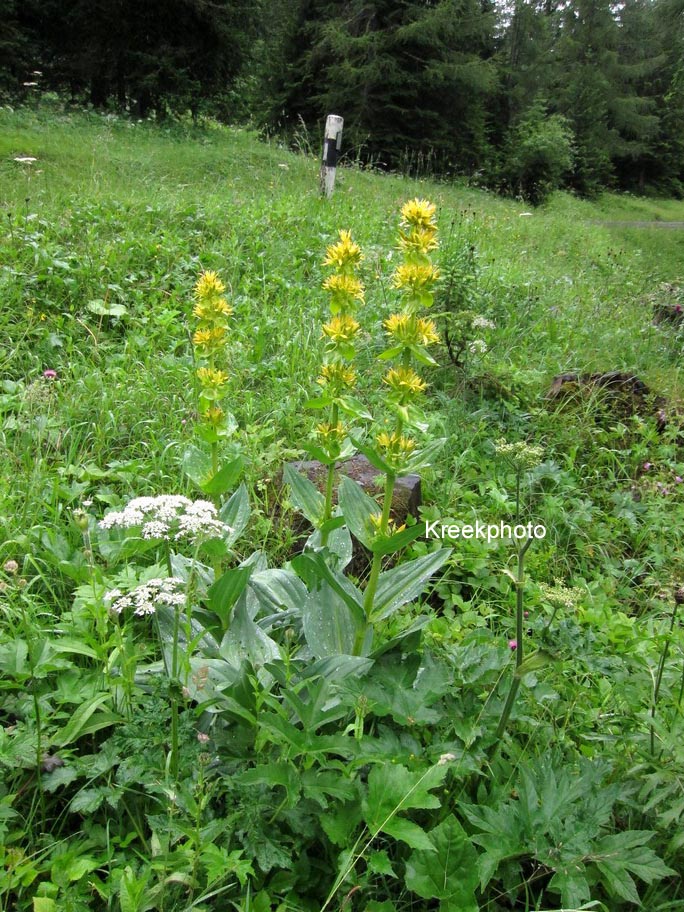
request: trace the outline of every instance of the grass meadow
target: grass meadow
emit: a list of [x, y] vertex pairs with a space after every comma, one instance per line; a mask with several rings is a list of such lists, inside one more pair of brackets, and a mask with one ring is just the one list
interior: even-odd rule
[[[468, 186], [340, 167], [333, 199], [320, 198], [317, 157], [291, 152], [244, 129], [149, 125], [118, 117], [36, 110], [0, 112], [0, 460], [0, 912], [283, 910], [492, 912], [590, 909], [684, 910], [684, 724], [684, 589], [684, 452], [682, 448], [683, 232], [657, 223], [684, 221], [684, 202], [607, 194], [591, 202], [558, 193], [539, 210]], [[365, 288], [353, 361], [357, 377], [351, 437], [370, 441], [391, 410], [383, 377], [384, 322], [397, 307], [397, 232], [402, 204], [416, 197], [434, 202], [441, 246], [430, 255], [442, 274], [429, 315], [451, 346], [432, 345], [418, 429], [423, 505], [404, 530], [367, 532], [373, 505], [351, 484], [340, 495], [337, 523], [310, 486], [282, 476], [284, 464], [304, 457], [321, 417], [310, 405], [326, 352], [320, 325], [330, 316], [323, 257], [345, 228], [364, 253], [357, 273]], [[134, 497], [209, 498], [228, 531], [219, 545], [186, 548], [98, 525]], [[228, 430], [202, 438], [194, 289], [205, 272], [217, 272], [232, 310], [222, 364]], [[434, 541], [418, 534], [421, 523], [510, 522], [516, 517], [544, 524], [547, 536], [527, 549], [501, 540]], [[112, 611], [113, 600], [169, 576], [185, 594], [140, 614]], [[302, 555], [302, 512], [316, 529]], [[351, 560], [352, 537], [366, 546], [366, 560]], [[374, 453], [380, 475], [402, 474]], [[595, 379], [619, 371], [617, 388]], [[548, 394], [559, 374], [577, 375]]]

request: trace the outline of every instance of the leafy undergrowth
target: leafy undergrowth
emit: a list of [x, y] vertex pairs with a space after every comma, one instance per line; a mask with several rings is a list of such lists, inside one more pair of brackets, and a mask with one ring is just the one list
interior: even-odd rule
[[[535, 211], [469, 188], [341, 168], [332, 201], [318, 197], [317, 161], [209, 124], [197, 130], [41, 110], [0, 114], [0, 288], [2, 295], [0, 512], [4, 529], [0, 586], [0, 907], [1, 911], [314, 910], [489, 912], [577, 909], [682, 909], [684, 638], [681, 631], [684, 509], [678, 297], [681, 240], [676, 232], [597, 224], [602, 221], [684, 219], [682, 203], [606, 196], [595, 205], [560, 194]], [[385, 481], [411, 467], [423, 476], [423, 507], [400, 528], [353, 481], [341, 483], [338, 508], [285, 464], [309, 449], [334, 462], [339, 415]], [[436, 202], [440, 247], [427, 253], [442, 277], [421, 299], [444, 342], [427, 348], [427, 329], [408, 357], [388, 344], [383, 322], [418, 305], [395, 277], [411, 256], [397, 247], [398, 210], [412, 196]], [[365, 258], [348, 274], [366, 288], [352, 310], [360, 326], [350, 349], [331, 328], [323, 260], [339, 229], [350, 229]], [[448, 527], [476, 522], [543, 525], [527, 550], [515, 539], [426, 536], [425, 523]], [[197, 313], [196, 282], [216, 270], [233, 313], [212, 322]], [[419, 410], [389, 383], [380, 355], [419, 372], [428, 387]], [[321, 389], [321, 359], [354, 367], [354, 395]], [[214, 352], [195, 333], [225, 324], [225, 352]]]

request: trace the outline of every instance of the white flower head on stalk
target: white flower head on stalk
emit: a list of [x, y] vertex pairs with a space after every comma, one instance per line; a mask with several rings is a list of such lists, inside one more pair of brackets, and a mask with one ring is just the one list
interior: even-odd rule
[[107, 514], [100, 523], [102, 529], [141, 527], [141, 538], [146, 539], [157, 539], [169, 541], [187, 541], [193, 544], [209, 539], [220, 538], [233, 531], [231, 527], [219, 520], [216, 508], [211, 502], [202, 500], [193, 501], [186, 497], [178, 495], [162, 495], [155, 497], [138, 497], [129, 502], [123, 510]]
[[473, 328], [485, 330], [492, 330], [496, 328], [495, 323], [491, 320], [482, 316], [477, 315], [472, 321]]
[[141, 584], [125, 595], [118, 589], [113, 589], [105, 594], [104, 599], [112, 613], [121, 614], [124, 610], [131, 609], [136, 616], [145, 616], [154, 614], [161, 607], [177, 608], [185, 604], [185, 584], [182, 579], [174, 577], [163, 578], [155, 578]]
[[485, 341], [481, 339], [477, 339], [470, 342], [469, 346], [469, 350], [471, 354], [478, 355], [482, 355], [486, 354], [487, 350], [487, 345]]

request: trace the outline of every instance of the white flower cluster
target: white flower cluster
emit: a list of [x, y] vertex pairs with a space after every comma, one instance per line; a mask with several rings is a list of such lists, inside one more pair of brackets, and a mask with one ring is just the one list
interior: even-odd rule
[[541, 593], [544, 599], [548, 601], [554, 608], [563, 608], [571, 611], [575, 609], [582, 600], [584, 596], [584, 591], [578, 587], [567, 587], [560, 580], [556, 579], [553, 586], [542, 583], [538, 584]]
[[125, 610], [132, 608], [135, 615], [142, 616], [154, 614], [159, 607], [180, 607], [185, 604], [184, 581], [175, 577], [163, 578], [155, 578], [141, 584], [126, 595], [118, 587], [105, 593], [104, 599], [113, 613], [120, 614]]
[[196, 542], [206, 539], [219, 538], [232, 531], [231, 527], [219, 520], [215, 506], [208, 501], [201, 500], [193, 501], [186, 497], [178, 495], [162, 495], [155, 497], [139, 497], [130, 501], [122, 511], [109, 513], [100, 523], [102, 529], [141, 527], [141, 537], [145, 539], [155, 539]]
[[544, 455], [544, 451], [542, 447], [528, 444], [523, 441], [508, 443], [503, 437], [495, 442], [495, 446], [497, 454], [508, 460], [514, 466], [516, 470], [523, 471], [530, 470], [539, 465]]
[[469, 350], [472, 354], [479, 355], [483, 355], [487, 352], [488, 348], [486, 342], [481, 339], [471, 341], [469, 345]]
[[496, 324], [492, 321], [482, 316], [476, 316], [472, 321], [472, 327], [477, 329], [488, 330], [492, 330], [496, 328]]

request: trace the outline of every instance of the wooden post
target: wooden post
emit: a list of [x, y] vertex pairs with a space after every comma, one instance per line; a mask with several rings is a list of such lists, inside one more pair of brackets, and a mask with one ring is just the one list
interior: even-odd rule
[[334, 188], [337, 161], [341, 147], [342, 133], [344, 121], [342, 117], [337, 115], [328, 115], [326, 120], [320, 177], [321, 192], [328, 198], [332, 196]]

